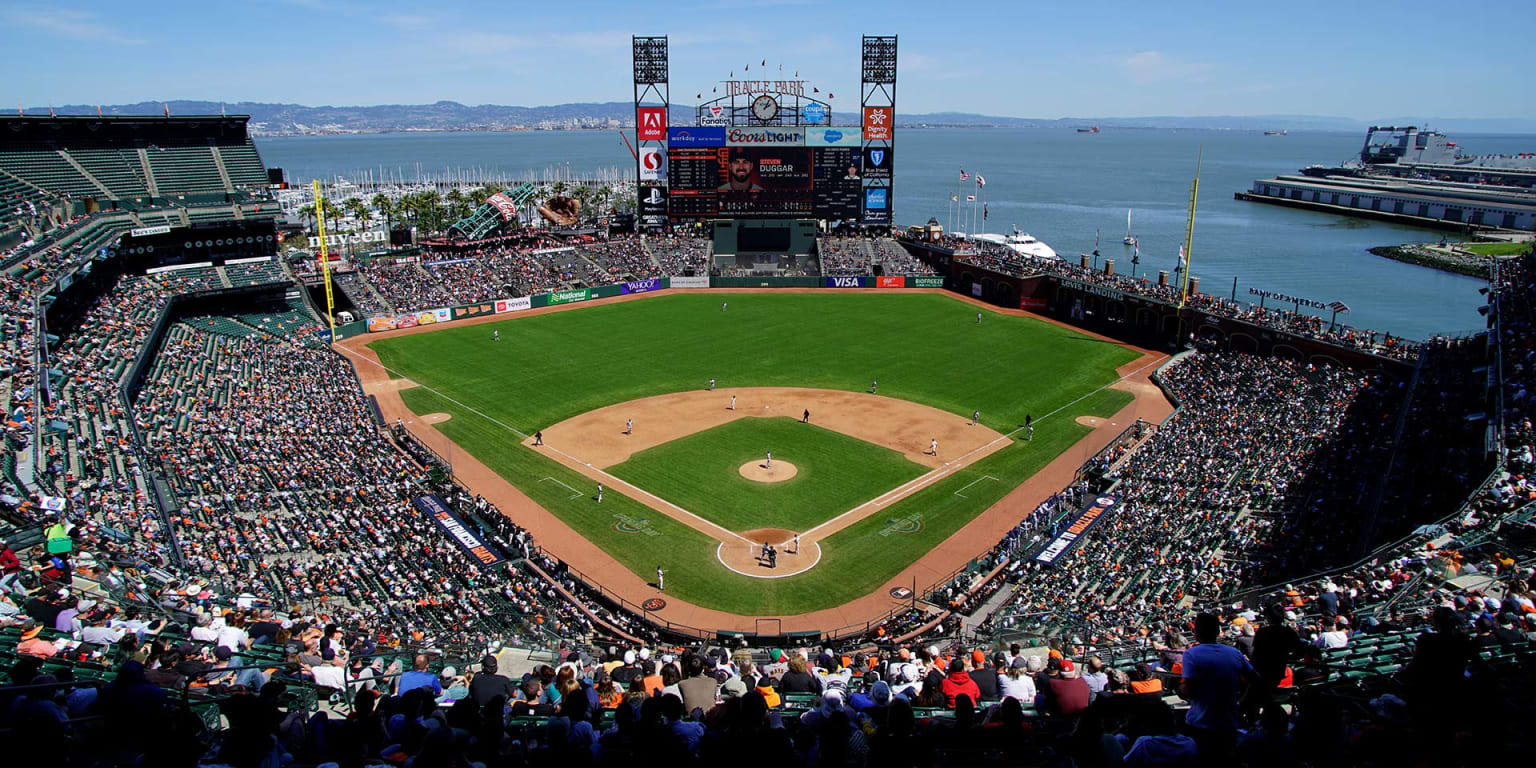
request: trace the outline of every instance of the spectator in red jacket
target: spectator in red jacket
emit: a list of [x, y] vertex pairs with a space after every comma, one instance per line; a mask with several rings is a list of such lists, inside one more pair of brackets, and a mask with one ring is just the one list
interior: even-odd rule
[[958, 694], [967, 694], [973, 703], [980, 699], [979, 689], [969, 673], [969, 659], [963, 655], [959, 655], [950, 662], [947, 675], [942, 684], [942, 690], [948, 707], [954, 708]]
[[17, 582], [21, 568], [21, 562], [12, 547], [7, 543], [0, 543], [0, 591], [9, 592], [20, 592], [21, 590]]

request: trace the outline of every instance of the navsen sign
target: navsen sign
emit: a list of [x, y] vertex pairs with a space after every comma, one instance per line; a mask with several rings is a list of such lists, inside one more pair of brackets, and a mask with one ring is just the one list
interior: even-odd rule
[[413, 498], [413, 504], [421, 513], [435, 522], [460, 546], [469, 554], [471, 559], [483, 567], [490, 567], [504, 562], [504, 558], [489, 546], [456, 515], [437, 494], [430, 494]]
[[1094, 498], [1090, 504], [1084, 508], [1077, 518], [1034, 558], [1037, 562], [1047, 565], [1051, 565], [1074, 548], [1083, 535], [1103, 518], [1118, 507], [1121, 502], [1117, 497], [1105, 495]]

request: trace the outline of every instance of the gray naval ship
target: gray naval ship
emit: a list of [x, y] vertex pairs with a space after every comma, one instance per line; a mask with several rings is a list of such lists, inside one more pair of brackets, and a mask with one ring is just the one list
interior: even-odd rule
[[1412, 126], [1371, 126], [1357, 159], [1338, 166], [1315, 165], [1302, 169], [1303, 174], [1316, 177], [1337, 176], [1389, 176], [1529, 187], [1536, 184], [1536, 153], [1476, 155], [1465, 154], [1460, 146], [1442, 133]]

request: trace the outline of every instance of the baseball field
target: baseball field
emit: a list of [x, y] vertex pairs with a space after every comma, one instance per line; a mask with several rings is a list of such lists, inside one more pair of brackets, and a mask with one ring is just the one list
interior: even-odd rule
[[[1043, 321], [988, 311], [938, 293], [742, 292], [669, 294], [400, 335], [367, 342], [391, 376], [407, 408], [632, 573], [650, 583], [665, 569], [665, 597], [741, 616], [788, 616], [838, 606], [876, 590], [1091, 431], [1078, 419], [1110, 416], [1131, 400], [1129, 393], [1109, 387], [1138, 352]], [[764, 542], [781, 553], [771, 569], [760, 555]]]

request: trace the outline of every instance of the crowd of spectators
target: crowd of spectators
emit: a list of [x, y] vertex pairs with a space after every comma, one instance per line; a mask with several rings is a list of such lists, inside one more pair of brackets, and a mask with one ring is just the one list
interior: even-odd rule
[[832, 276], [870, 275], [871, 251], [870, 241], [864, 238], [852, 237], [822, 237], [817, 239], [817, 249], [823, 275]]
[[[1184, 305], [1206, 313], [1377, 355], [1399, 359], [1412, 359], [1418, 354], [1419, 344], [1386, 333], [1354, 328], [1316, 315], [1235, 301], [1206, 293], [1190, 293]], [[1174, 274], [1167, 282], [1162, 282], [1084, 267], [1062, 259], [1042, 259], [1016, 251], [1002, 244], [945, 237], [940, 244], [953, 250], [956, 261], [975, 265], [1000, 273], [1021, 276], [1045, 273], [1175, 305], [1181, 304], [1180, 275]]]
[[689, 274], [703, 275], [708, 273], [710, 266], [711, 240], [704, 238], [667, 235], [646, 237], [645, 243], [661, 269], [661, 274], [672, 276]]

